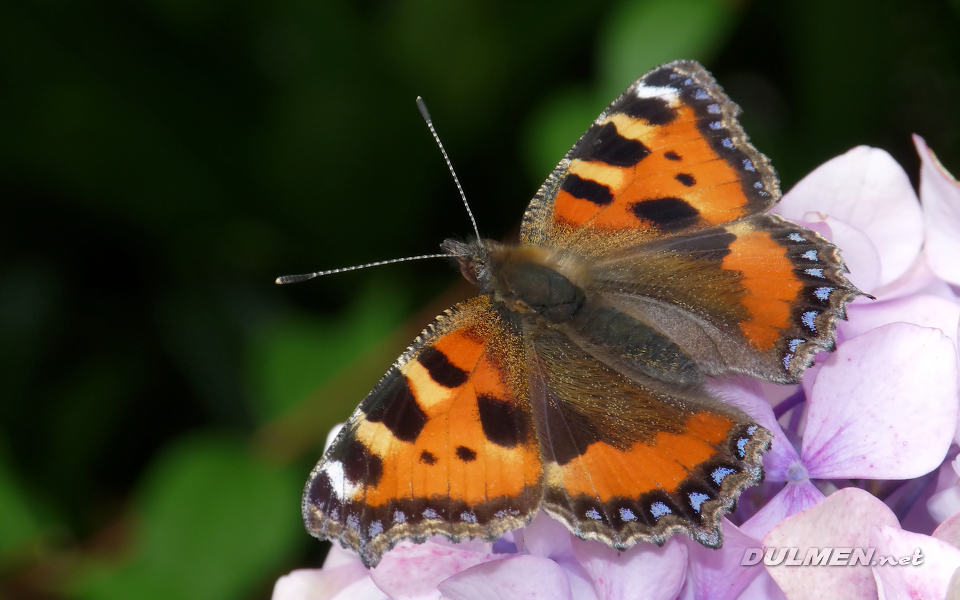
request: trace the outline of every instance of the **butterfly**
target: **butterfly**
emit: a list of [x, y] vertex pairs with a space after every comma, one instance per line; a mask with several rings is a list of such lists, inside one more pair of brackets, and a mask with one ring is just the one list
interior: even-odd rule
[[315, 537], [340, 540], [372, 568], [397, 542], [441, 535], [455, 541], [496, 538], [528, 523], [542, 509], [578, 536], [624, 550], [644, 541], [660, 544], [679, 531], [710, 548], [722, 545], [720, 518], [733, 507], [742, 490], [763, 480], [762, 459], [772, 435], [746, 414], [708, 392], [706, 378], [741, 374], [780, 384], [797, 383], [817, 351], [834, 349], [836, 324], [849, 301], [863, 294], [849, 282], [838, 249], [819, 234], [768, 212], [780, 199], [778, 179], [767, 158], [752, 147], [738, 122], [739, 109], [697, 62], [679, 61], [657, 67], [639, 78], [595, 120], [539, 189], [523, 217], [518, 245], [480, 239], [441, 244], [480, 294], [447, 310], [423, 331], [355, 410], [311, 473], [301, 503], [306, 526]]

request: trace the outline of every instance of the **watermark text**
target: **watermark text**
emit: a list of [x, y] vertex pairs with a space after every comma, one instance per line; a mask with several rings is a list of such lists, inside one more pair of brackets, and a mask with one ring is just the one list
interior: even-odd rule
[[741, 566], [752, 566], [762, 563], [768, 566], [860, 566], [905, 566], [910, 565], [917, 566], [923, 564], [924, 556], [919, 548], [915, 549], [913, 555], [900, 557], [878, 555], [875, 548], [811, 547], [806, 549], [783, 547], [771, 547], [767, 548], [747, 548], [741, 561]]

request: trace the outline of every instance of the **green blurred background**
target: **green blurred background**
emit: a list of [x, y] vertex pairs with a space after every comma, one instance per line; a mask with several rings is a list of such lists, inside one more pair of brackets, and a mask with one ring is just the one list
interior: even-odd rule
[[320, 565], [326, 548], [304, 532], [299, 515], [300, 490], [332, 424], [344, 420], [406, 344], [443, 307], [467, 293], [455, 268], [440, 261], [400, 264], [278, 288], [275, 276], [437, 251], [440, 240], [472, 233], [452, 182], [413, 102], [425, 97], [486, 237], [514, 234], [526, 203], [561, 156], [605, 105], [646, 69], [671, 59], [694, 58], [704, 62], [744, 111], [743, 126], [782, 174], [785, 190], [822, 161], [863, 143], [890, 150], [916, 182], [918, 163], [909, 136], [919, 132], [954, 173], [960, 168], [960, 1], [816, 0], [797, 2], [696, 0], [550, 1], [352, 0], [167, 0], [115, 1], [3, 0], [0, 8], [0, 598], [177, 598], [213, 600], [267, 598], [276, 577], [295, 568]]

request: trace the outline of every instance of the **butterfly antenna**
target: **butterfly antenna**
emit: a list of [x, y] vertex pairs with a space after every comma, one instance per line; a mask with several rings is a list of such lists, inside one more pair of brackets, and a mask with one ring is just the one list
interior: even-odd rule
[[467, 212], [478, 240], [481, 239], [477, 225], [473, 214], [468, 203], [464, 192], [451, 162], [435, 129], [429, 112], [422, 98], [418, 96], [416, 100], [417, 106], [441, 152], [451, 174], [454, 180]]
[[275, 281], [276, 284], [282, 284], [297, 283], [321, 276], [357, 270], [372, 267], [410, 261], [433, 258], [445, 258], [451, 256], [450, 254], [430, 254], [379, 261], [366, 264], [323, 271], [306, 274], [284, 276], [278, 277]]

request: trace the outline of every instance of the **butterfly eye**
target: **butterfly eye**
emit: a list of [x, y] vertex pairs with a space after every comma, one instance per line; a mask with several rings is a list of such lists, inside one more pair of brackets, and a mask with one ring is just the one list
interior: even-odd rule
[[475, 257], [465, 256], [467, 257], [458, 257], [461, 272], [465, 279], [477, 286], [482, 286], [481, 282], [486, 279], [486, 268], [483, 260]]

